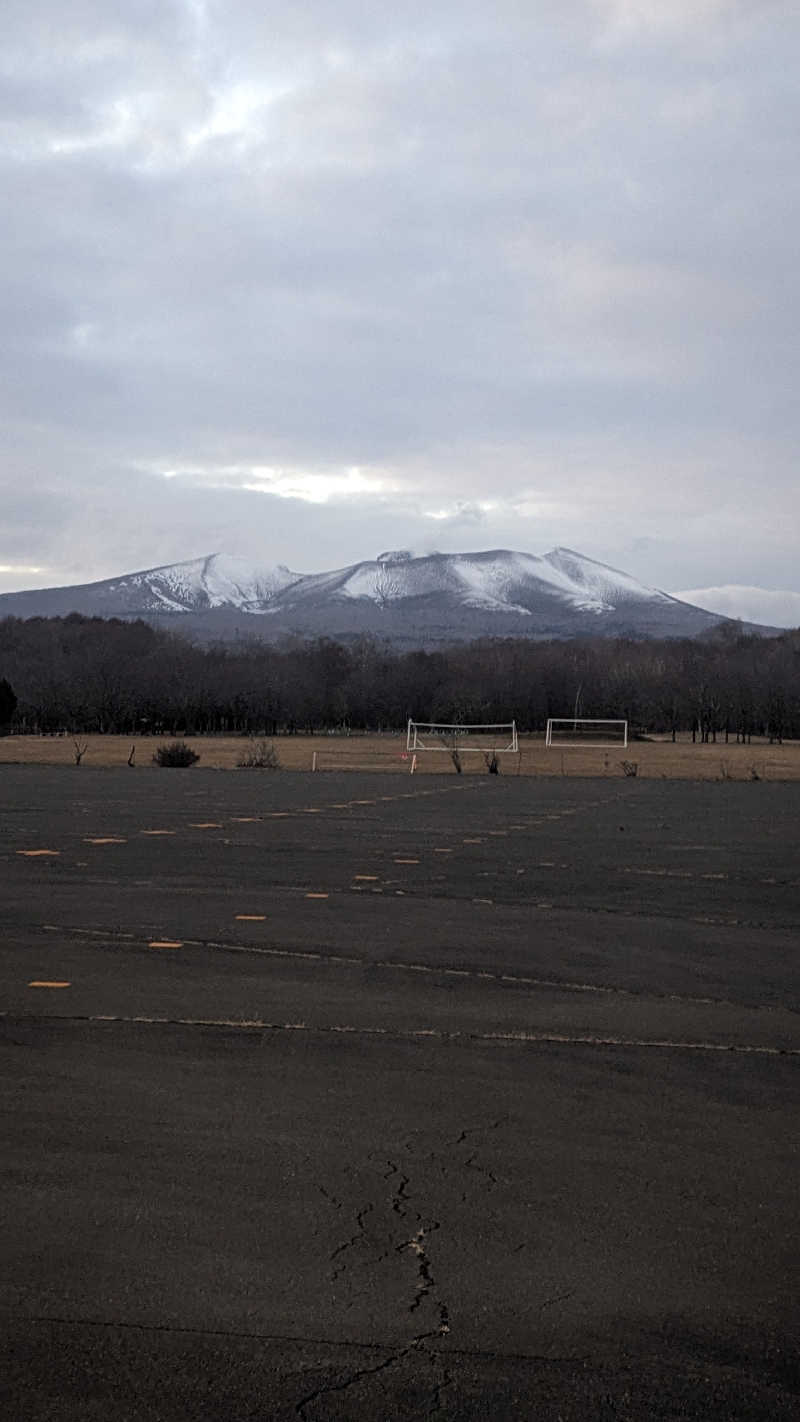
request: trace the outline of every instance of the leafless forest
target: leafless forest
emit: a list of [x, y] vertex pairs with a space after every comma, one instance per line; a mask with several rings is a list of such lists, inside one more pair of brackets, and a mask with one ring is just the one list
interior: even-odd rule
[[6, 731], [47, 732], [276, 734], [346, 727], [373, 730], [401, 727], [410, 714], [417, 719], [472, 722], [516, 719], [521, 729], [542, 729], [548, 716], [624, 717], [641, 733], [693, 732], [699, 740], [733, 740], [765, 735], [776, 741], [800, 737], [800, 630], [772, 638], [741, 636], [731, 628], [703, 640], [669, 642], [604, 640], [538, 642], [494, 639], [433, 651], [399, 652], [379, 642], [288, 641], [275, 647], [252, 640], [205, 648], [143, 623], [71, 617], [0, 621], [0, 721]]

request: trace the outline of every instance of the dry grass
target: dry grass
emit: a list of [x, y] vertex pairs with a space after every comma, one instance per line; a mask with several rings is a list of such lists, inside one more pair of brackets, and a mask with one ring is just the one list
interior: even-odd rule
[[[637, 763], [638, 777], [697, 780], [800, 780], [800, 742], [771, 745], [764, 739], [747, 746], [733, 744], [695, 745], [686, 736], [674, 745], [666, 739], [631, 744], [626, 750], [616, 746], [605, 750], [546, 748], [542, 736], [520, 737], [521, 755], [500, 756], [501, 774], [516, 775], [623, 778], [623, 761]], [[404, 734], [376, 736], [289, 736], [274, 739], [281, 768], [310, 771], [315, 751], [318, 770], [380, 771], [409, 774], [411, 760], [406, 754]], [[135, 769], [155, 769], [151, 759], [160, 739], [89, 735], [77, 738], [86, 748], [82, 762], [84, 766], [126, 766], [131, 748], [135, 744]], [[68, 737], [11, 736], [0, 739], [0, 763], [74, 765], [74, 741]], [[199, 769], [234, 769], [249, 744], [245, 737], [191, 737], [190, 744], [200, 756]], [[456, 774], [446, 752], [424, 752], [417, 755], [417, 773]], [[482, 754], [462, 753], [464, 774], [487, 774]]]

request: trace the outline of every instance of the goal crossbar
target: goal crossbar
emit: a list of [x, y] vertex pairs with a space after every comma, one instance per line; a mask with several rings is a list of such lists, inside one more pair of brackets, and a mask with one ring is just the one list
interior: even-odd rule
[[413, 752], [427, 751], [492, 752], [499, 754], [519, 752], [516, 722], [485, 724], [463, 724], [423, 723], [409, 719], [407, 731], [407, 750]]
[[548, 718], [545, 743], [547, 747], [570, 748], [606, 749], [613, 746], [628, 747], [628, 724], [627, 720], [571, 717], [567, 718]]

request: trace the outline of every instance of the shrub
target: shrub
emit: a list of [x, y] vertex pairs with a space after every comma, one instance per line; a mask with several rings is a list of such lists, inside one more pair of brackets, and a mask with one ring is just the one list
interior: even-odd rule
[[635, 778], [638, 774], [639, 767], [638, 762], [624, 760], [620, 762], [624, 775], [629, 778]]
[[162, 767], [178, 767], [182, 768], [189, 767], [196, 763], [201, 757], [182, 741], [176, 741], [159, 746], [154, 753], [153, 759], [156, 764]]
[[496, 752], [485, 753], [484, 759], [488, 773], [496, 775], [500, 773], [500, 764]]
[[280, 768], [280, 763], [278, 754], [271, 740], [263, 739], [259, 741], [253, 741], [236, 762], [237, 768], [262, 768], [270, 770], [276, 770]]

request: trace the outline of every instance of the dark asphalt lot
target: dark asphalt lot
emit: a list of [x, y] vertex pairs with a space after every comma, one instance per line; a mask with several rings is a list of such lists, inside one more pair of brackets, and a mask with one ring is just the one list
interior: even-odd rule
[[0, 1043], [4, 1124], [0, 1317], [7, 1361], [0, 1375], [2, 1416], [33, 1422], [94, 1419], [475, 1419], [800, 1419], [797, 1312], [800, 860], [800, 788], [795, 785], [239, 773], [2, 767]]

